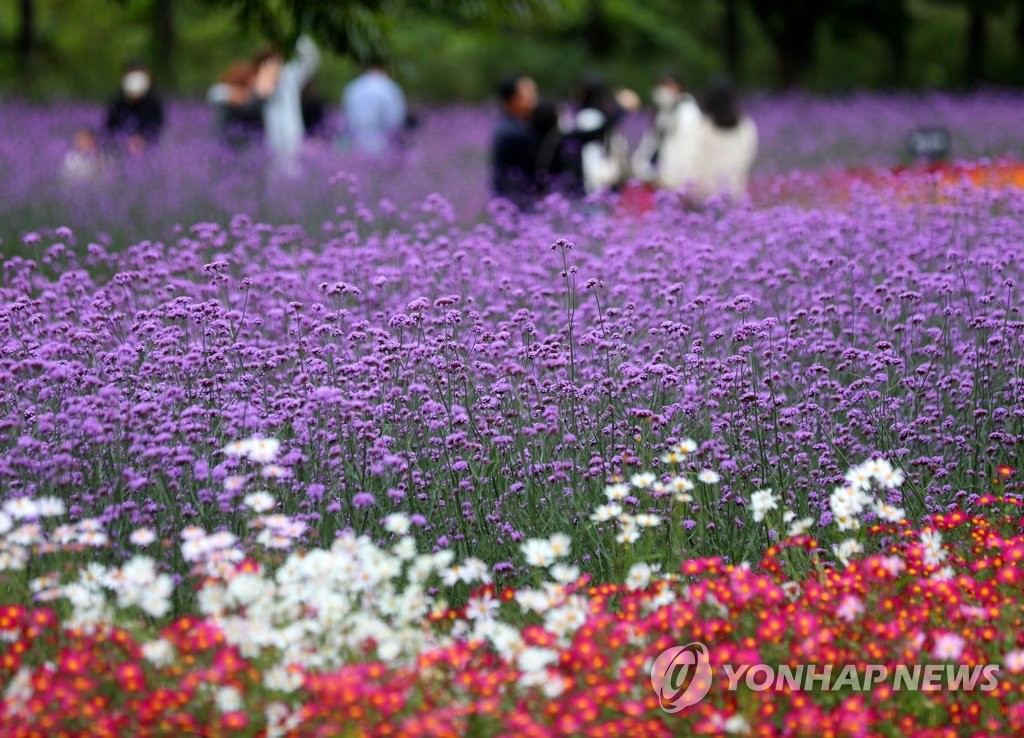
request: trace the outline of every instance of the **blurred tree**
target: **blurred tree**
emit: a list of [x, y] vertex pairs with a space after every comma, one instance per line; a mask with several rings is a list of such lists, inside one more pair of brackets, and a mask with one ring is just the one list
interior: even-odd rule
[[[912, 23], [905, 0], [749, 0], [752, 9], [773, 48], [780, 84], [785, 88], [799, 84], [816, 59], [817, 35], [822, 25], [829, 23], [837, 39], [849, 41], [859, 33], [867, 32], [879, 35], [889, 48], [894, 81], [901, 79], [905, 73], [907, 38]], [[968, 0], [979, 3], [998, 2], [1001, 0]], [[726, 0], [727, 8], [731, 3]]]
[[482, 23], [524, 19], [537, 12], [556, 10], [559, 4], [556, 0], [205, 0], [209, 4], [233, 8], [244, 22], [256, 28], [282, 48], [289, 48], [301, 32], [312, 30], [320, 40], [337, 53], [362, 58], [387, 49], [389, 32], [394, 23], [411, 12], [426, 11], [442, 16], [456, 23]]
[[961, 6], [966, 11], [967, 21], [965, 28], [965, 52], [962, 75], [964, 84], [969, 87], [973, 87], [986, 78], [986, 50], [989, 40], [988, 26], [990, 17], [1005, 10], [1007, 6], [1007, 0], [939, 0], [945, 4], [955, 4]]
[[912, 24], [905, 0], [832, 0], [828, 12], [828, 19], [837, 40], [850, 43], [856, 42], [858, 34], [867, 33], [876, 35], [884, 41], [889, 51], [892, 82], [898, 84], [905, 78], [906, 72], [908, 37]]
[[[511, 69], [528, 70], [552, 89], [569, 89], [581, 76], [593, 72], [643, 91], [661, 69], [676, 68], [696, 88], [725, 68], [749, 87], [775, 87], [780, 79], [821, 91], [893, 85], [943, 87], [978, 80], [1020, 85], [1024, 79], [1024, 0], [688, 0], [452, 0], [56, 0], [0, 0], [0, 94], [16, 93], [32, 97], [106, 97], [124, 59], [142, 54], [152, 63], [159, 86], [181, 94], [200, 96], [216, 73], [272, 37], [288, 46], [305, 20], [325, 47], [348, 50], [325, 58], [323, 81], [328, 88], [339, 87], [355, 73], [355, 58], [392, 42], [402, 65], [397, 70], [417, 96], [433, 99], [481, 99], [490, 93], [494, 78]], [[248, 24], [239, 23], [240, 14], [251, 18]]]

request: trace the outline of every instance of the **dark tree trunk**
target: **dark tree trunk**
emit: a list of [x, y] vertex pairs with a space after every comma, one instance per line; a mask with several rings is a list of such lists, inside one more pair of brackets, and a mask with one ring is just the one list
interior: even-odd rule
[[905, 79], [906, 72], [907, 50], [907, 41], [905, 32], [900, 32], [893, 35], [888, 39], [888, 43], [894, 84], [898, 86], [902, 84]]
[[731, 78], [735, 81], [739, 81], [742, 57], [741, 47], [738, 0], [725, 0], [723, 24], [723, 46], [725, 58], [725, 66]]
[[969, 14], [967, 44], [965, 64], [965, 81], [968, 86], [973, 86], [983, 79], [984, 51], [987, 34], [986, 21], [987, 21], [985, 4], [984, 0], [973, 0], [969, 5]]
[[817, 23], [809, 22], [802, 24], [794, 24], [789, 26], [772, 38], [778, 67], [780, 84], [785, 89], [790, 89], [802, 83], [814, 60], [814, 36]]
[[1018, 61], [1018, 71], [1013, 81], [1017, 84], [1021, 84], [1024, 80], [1021, 70], [1024, 69], [1024, 0], [1018, 0], [1015, 5], [1016, 13], [1016, 20], [1014, 26], [1014, 36], [1016, 57]]
[[155, 77], [162, 87], [171, 89], [175, 87], [176, 78], [174, 60], [176, 45], [176, 34], [174, 6], [174, 0], [153, 0], [151, 20], [153, 67]]
[[614, 43], [614, 36], [609, 26], [602, 7], [602, 0], [589, 0], [587, 7], [587, 12], [583, 30], [588, 51], [592, 56], [601, 57], [608, 55], [611, 51]]
[[35, 55], [37, 44], [37, 39], [35, 9], [35, 0], [19, 0], [19, 24], [15, 48], [18, 69], [26, 72], [31, 66]]
[[1017, 4], [1017, 18], [1015, 26], [1015, 40], [1017, 53], [1019, 57], [1024, 56], [1024, 0], [1019, 0]]
[[802, 82], [815, 57], [815, 36], [823, 15], [822, 3], [818, 0], [791, 0], [787, 3], [776, 0], [751, 0], [752, 9], [772, 45], [777, 65], [780, 85], [787, 90]]

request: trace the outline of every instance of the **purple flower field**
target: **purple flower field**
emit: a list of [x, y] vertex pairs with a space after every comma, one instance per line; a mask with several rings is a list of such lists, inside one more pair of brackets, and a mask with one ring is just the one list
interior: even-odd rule
[[[267, 177], [261, 156], [251, 151], [238, 157], [215, 141], [213, 113], [205, 105], [183, 102], [169, 104], [167, 129], [160, 148], [144, 157], [112, 160], [94, 183], [63, 183], [57, 175], [77, 127], [99, 125], [103, 112], [98, 106], [67, 104], [47, 107], [0, 101], [0, 236], [6, 253], [16, 250], [20, 235], [47, 226], [70, 225], [90, 240], [109, 238], [119, 249], [127, 242], [168, 237], [173, 226], [213, 220], [225, 222], [239, 212], [273, 223], [299, 223], [316, 230], [325, 219], [334, 219], [338, 204], [353, 205], [343, 189], [326, 184], [339, 170], [359, 175], [360, 200], [373, 205], [385, 198], [404, 209], [438, 192], [454, 205], [459, 222], [472, 223], [484, 217], [488, 198], [486, 148], [495, 113], [491, 106], [421, 110], [422, 124], [401, 154], [386, 160], [359, 161], [339, 151], [326, 138], [309, 146], [303, 179], [283, 182]], [[955, 157], [1024, 157], [1018, 124], [1024, 114], [1024, 95], [994, 92], [966, 97], [938, 94], [921, 96], [864, 94], [832, 100], [796, 96], [753, 98], [748, 106], [760, 129], [761, 147], [754, 175], [755, 199], [773, 201], [770, 183], [778, 175], [864, 167], [889, 167], [902, 163], [906, 136], [915, 126], [942, 125], [950, 129]], [[635, 142], [647, 121], [639, 113], [628, 120], [625, 128]]]
[[[480, 153], [488, 116], [468, 109], [433, 117], [422, 136], [439, 143], [435, 151], [416, 144], [403, 154], [407, 165], [356, 185], [355, 175], [329, 175], [321, 161], [280, 201], [282, 222], [316, 220], [316, 227], [263, 224], [245, 215], [214, 221], [245, 203], [260, 162], [202, 158], [200, 140], [170, 141], [108, 188], [68, 198], [58, 223], [30, 204], [53, 196], [4, 134], [5, 208], [37, 222], [4, 260], [0, 299], [0, 478], [6, 495], [57, 495], [67, 500], [72, 518], [99, 516], [115, 534], [149, 524], [167, 536], [194, 522], [209, 530], [239, 526], [245, 468], [219, 450], [234, 440], [261, 433], [283, 442], [279, 462], [262, 470], [282, 492], [283, 512], [300, 516], [323, 543], [347, 527], [380, 535], [383, 516], [399, 510], [412, 514], [422, 544], [482, 556], [500, 572], [524, 538], [574, 529], [580, 563], [600, 574], [608, 553], [588, 518], [611, 477], [657, 466], [666, 443], [691, 436], [702, 444], [692, 469], [715, 468], [723, 477], [707, 530], [686, 519], [694, 553], [749, 557], [760, 544], [741, 534], [752, 491], [770, 485], [796, 510], [829, 523], [828, 493], [853, 463], [880, 454], [907, 472], [897, 503], [913, 516], [970, 502], [997, 464], [1015, 464], [1024, 449], [1024, 326], [1020, 293], [1024, 193], [953, 187], [931, 201], [907, 200], [900, 189], [863, 190], [834, 208], [773, 201], [689, 211], [665, 194], [646, 215], [629, 215], [612, 200], [573, 205], [554, 197], [528, 217], [484, 198]], [[946, 111], [962, 137], [980, 114], [990, 123], [972, 153], [1011, 151], [1022, 101], [994, 96], [953, 103], [863, 99], [846, 106], [799, 100], [757, 103], [767, 148], [761, 178], [788, 168], [894, 163], [873, 120], [885, 113], [894, 121]], [[823, 121], [849, 120], [846, 139], [820, 140], [819, 149], [848, 152], [850, 159], [824, 159], [797, 144], [794, 130], [809, 115]], [[91, 236], [89, 215], [113, 229], [121, 217], [152, 221], [153, 238], [126, 243]], [[49, 135], [36, 155], [41, 168], [59, 158], [56, 116], [20, 107], [1, 121], [31, 120]], [[161, 233], [166, 217], [195, 207], [199, 223]], [[468, 129], [465, 140], [444, 136], [454, 120]], [[142, 186], [151, 166], [155, 189]]]

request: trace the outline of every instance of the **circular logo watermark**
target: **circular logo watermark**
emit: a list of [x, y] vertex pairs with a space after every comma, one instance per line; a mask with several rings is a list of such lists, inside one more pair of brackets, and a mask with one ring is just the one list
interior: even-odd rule
[[653, 663], [650, 676], [652, 686], [659, 699], [660, 708], [669, 713], [676, 713], [699, 702], [709, 693], [712, 682], [712, 672], [708, 649], [703, 643], [695, 642], [682, 646], [676, 646], [663, 651]]

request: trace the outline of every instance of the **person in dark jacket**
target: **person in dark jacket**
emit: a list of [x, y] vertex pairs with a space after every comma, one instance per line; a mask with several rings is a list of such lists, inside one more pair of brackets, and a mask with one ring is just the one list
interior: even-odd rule
[[512, 76], [502, 80], [497, 89], [502, 111], [492, 139], [491, 158], [493, 176], [492, 183], [494, 194], [499, 197], [505, 197], [520, 205], [527, 205], [534, 197], [535, 169], [537, 154], [537, 138], [529, 122], [537, 104], [537, 87], [532, 79], [525, 76]]
[[263, 119], [262, 100], [257, 97], [253, 89], [255, 66], [250, 61], [238, 61], [233, 63], [207, 93], [207, 100], [213, 105], [216, 112], [216, 129], [220, 140], [234, 150], [241, 150], [262, 139], [263, 131]]
[[543, 100], [537, 104], [531, 117], [531, 125], [535, 138], [534, 184], [533, 192], [537, 197], [556, 191], [570, 197], [583, 196], [584, 190], [582, 151], [583, 141], [576, 131], [564, 132], [560, 107], [554, 100]]
[[108, 135], [124, 141], [131, 152], [136, 153], [156, 143], [163, 127], [164, 119], [162, 102], [152, 89], [152, 80], [148, 68], [142, 63], [134, 61], [126, 65], [122, 78], [120, 91], [108, 108], [105, 127]]

